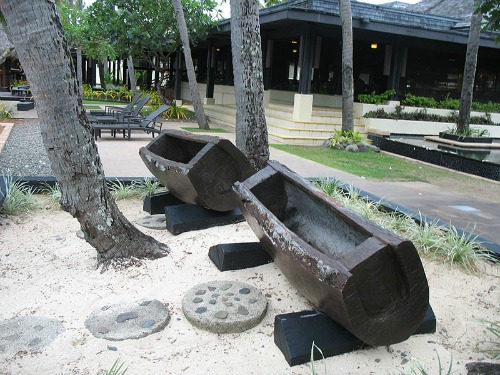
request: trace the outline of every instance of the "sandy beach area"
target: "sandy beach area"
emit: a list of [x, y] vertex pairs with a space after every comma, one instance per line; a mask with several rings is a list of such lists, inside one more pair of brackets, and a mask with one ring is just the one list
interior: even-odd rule
[[[273, 263], [244, 270], [220, 272], [208, 257], [209, 247], [221, 243], [257, 241], [255, 235], [245, 222], [182, 234], [175, 236], [164, 230], [139, 229], [170, 245], [171, 254], [163, 259], [143, 261], [141, 265], [121, 270], [111, 269], [103, 273], [96, 269], [96, 250], [75, 235], [79, 228], [78, 222], [65, 212], [47, 206], [24, 219], [0, 217], [0, 320], [23, 316], [43, 316], [59, 320], [65, 328], [50, 344], [36, 352], [23, 350], [13, 353], [5, 349], [0, 355], [0, 374], [104, 374], [117, 359], [125, 363], [130, 374], [311, 374], [310, 364], [290, 367], [273, 340], [274, 315], [310, 309], [310, 303], [294, 289]], [[430, 374], [439, 374], [439, 360], [444, 371], [452, 360], [453, 374], [466, 374], [465, 363], [477, 361], [493, 361], [477, 349], [485, 346], [482, 341], [496, 339], [484, 327], [482, 321], [498, 321], [500, 297], [500, 267], [481, 263], [478, 272], [472, 275], [449, 265], [423, 260], [430, 288], [430, 302], [437, 318], [436, 334], [415, 335], [404, 342], [385, 347], [369, 348], [329, 358], [316, 364], [319, 373], [338, 374], [409, 374], [420, 366]], [[228, 280], [245, 282], [261, 290], [268, 301], [268, 310], [262, 322], [255, 327], [242, 333], [216, 334], [192, 326], [183, 314], [181, 305], [184, 294], [195, 285], [212, 280]], [[84, 322], [93, 310], [104, 304], [127, 303], [146, 298], [156, 299], [167, 305], [171, 316], [169, 324], [161, 331], [140, 339], [112, 341], [94, 337], [85, 327]], [[142, 210], [142, 200], [133, 199], [118, 202], [122, 211], [134, 223], [148, 214]]]

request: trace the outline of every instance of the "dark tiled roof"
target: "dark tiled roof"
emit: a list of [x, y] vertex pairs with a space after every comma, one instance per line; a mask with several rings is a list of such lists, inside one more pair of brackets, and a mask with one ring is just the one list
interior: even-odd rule
[[460, 19], [468, 18], [472, 15], [474, 0], [422, 0], [415, 4], [411, 4], [406, 8], [411, 11], [416, 12]]

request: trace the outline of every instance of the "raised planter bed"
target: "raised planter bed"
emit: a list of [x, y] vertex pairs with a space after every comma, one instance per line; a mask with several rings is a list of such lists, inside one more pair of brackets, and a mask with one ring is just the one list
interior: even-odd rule
[[491, 144], [493, 140], [493, 138], [489, 137], [467, 137], [449, 133], [445, 132], [440, 132], [439, 135], [440, 138], [451, 140], [458, 142], [469, 143], [487, 143]]

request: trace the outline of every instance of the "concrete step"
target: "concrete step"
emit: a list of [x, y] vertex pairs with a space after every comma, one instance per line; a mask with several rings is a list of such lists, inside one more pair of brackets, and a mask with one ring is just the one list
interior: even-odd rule
[[[318, 109], [319, 115], [314, 115], [312, 121], [294, 121], [292, 118], [293, 108], [287, 105], [271, 103], [266, 109], [266, 119], [270, 142], [291, 144], [314, 145], [321, 145], [326, 139], [330, 138], [332, 133], [336, 130], [341, 129], [341, 111], [333, 109]], [[235, 106], [210, 105], [205, 107], [205, 112], [211, 123], [235, 127], [236, 119], [236, 110]], [[355, 119], [355, 123], [354, 130], [364, 134], [365, 133], [365, 127], [360, 121], [360, 119]]]

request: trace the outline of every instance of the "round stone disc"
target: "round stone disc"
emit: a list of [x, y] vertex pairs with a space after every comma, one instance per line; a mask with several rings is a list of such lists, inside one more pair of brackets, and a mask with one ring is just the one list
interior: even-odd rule
[[166, 327], [170, 319], [170, 315], [166, 305], [157, 300], [143, 300], [132, 303], [109, 305], [105, 305], [93, 311], [85, 322], [86, 328], [96, 337], [115, 341], [130, 339], [138, 339], [159, 331]]
[[149, 229], [162, 230], [168, 229], [166, 227], [166, 218], [164, 214], [158, 214], [154, 215], [149, 215], [137, 220], [137, 224], [147, 228]]
[[53, 341], [57, 336], [65, 330], [61, 322], [52, 318], [37, 316], [22, 316], [0, 321], [0, 354], [7, 354], [11, 355], [23, 350], [30, 352], [38, 352]]
[[183, 298], [182, 305], [183, 311], [187, 319], [196, 327], [217, 333], [234, 333], [246, 331], [261, 322], [267, 310], [267, 300], [261, 292], [261, 291], [250, 285], [245, 283], [234, 281], [212, 281], [197, 285], [188, 291]]

